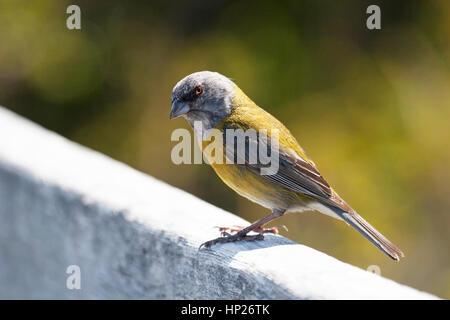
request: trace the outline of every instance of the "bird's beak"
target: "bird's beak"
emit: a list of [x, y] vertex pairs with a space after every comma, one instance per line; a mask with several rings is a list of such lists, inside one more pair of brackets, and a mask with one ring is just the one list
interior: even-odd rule
[[170, 114], [170, 119], [173, 119], [183, 115], [190, 111], [190, 107], [188, 103], [180, 101], [176, 99], [175, 99], [172, 104], [172, 108]]

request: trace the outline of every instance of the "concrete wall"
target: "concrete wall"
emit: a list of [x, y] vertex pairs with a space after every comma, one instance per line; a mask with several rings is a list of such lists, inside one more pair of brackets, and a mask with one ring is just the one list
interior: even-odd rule
[[[41, 299], [45, 298], [68, 299], [80, 298], [97, 299], [346, 299], [427, 299], [435, 297], [346, 264], [322, 253], [279, 236], [267, 236], [264, 241], [248, 243], [233, 243], [216, 246], [208, 250], [198, 250], [200, 243], [218, 236], [216, 225], [246, 225], [246, 221], [103, 155], [78, 145], [40, 127], [0, 107], [0, 298]], [[69, 265], [78, 265], [81, 271], [81, 290], [69, 290], [66, 286], [67, 275], [66, 270]]]

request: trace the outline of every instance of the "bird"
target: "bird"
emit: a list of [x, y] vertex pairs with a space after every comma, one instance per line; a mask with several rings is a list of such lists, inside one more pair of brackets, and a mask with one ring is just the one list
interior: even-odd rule
[[[277, 233], [279, 226], [272, 228], [263, 228], [267, 223], [280, 217], [289, 212], [315, 211], [342, 220], [355, 229], [390, 258], [397, 261], [404, 257], [404, 253], [356, 212], [351, 206], [346, 203], [328, 183], [288, 129], [278, 120], [251, 100], [231, 79], [217, 72], [201, 71], [190, 74], [179, 81], [172, 90], [172, 104], [169, 119], [185, 118], [199, 140], [203, 153], [214, 170], [224, 183], [240, 195], [271, 210], [270, 214], [246, 227], [230, 228], [221, 228], [222, 236], [204, 243], [200, 247], [208, 248], [216, 244], [229, 242], [263, 240], [265, 233]], [[203, 136], [209, 130], [219, 130], [223, 135], [222, 145], [227, 147], [225, 131], [240, 129], [267, 133], [266, 145], [271, 144], [269, 138], [278, 134], [278, 170], [269, 174], [262, 174], [263, 165], [259, 162], [249, 161], [251, 145], [262, 147], [260, 140], [248, 135], [245, 140], [246, 145], [240, 155], [242, 161], [236, 161], [237, 155], [230, 154], [227, 149], [223, 154], [224, 162], [214, 161], [210, 154], [205, 154], [205, 149], [209, 142]]]

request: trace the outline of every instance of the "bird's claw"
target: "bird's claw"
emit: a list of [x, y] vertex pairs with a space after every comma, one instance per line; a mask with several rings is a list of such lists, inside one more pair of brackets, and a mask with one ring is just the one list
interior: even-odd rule
[[224, 243], [240, 241], [250, 241], [263, 240], [266, 233], [278, 234], [279, 233], [278, 229], [282, 227], [287, 231], [289, 231], [285, 225], [278, 225], [274, 227], [270, 228], [264, 228], [260, 227], [251, 231], [258, 233], [255, 235], [247, 235], [246, 233], [242, 233], [242, 230], [246, 227], [238, 226], [234, 225], [233, 227], [221, 227], [217, 226], [214, 228], [218, 228], [220, 232], [222, 237], [217, 238], [203, 243], [200, 245], [199, 250], [203, 248], [203, 247], [208, 248], [218, 243]]
[[233, 235], [231, 235], [224, 231], [222, 231], [222, 235], [224, 235], [224, 236], [205, 242], [200, 245], [199, 250], [203, 248], [203, 247], [208, 248], [218, 243], [224, 243], [240, 241], [252, 241], [263, 240], [265, 236], [261, 233], [259, 233], [255, 235], [251, 235], [241, 234], [237, 233]]
[[278, 225], [271, 228], [262, 228], [255, 230], [256, 232], [265, 233], [279, 234], [279, 228], [282, 228], [288, 231], [288, 228], [284, 225]]

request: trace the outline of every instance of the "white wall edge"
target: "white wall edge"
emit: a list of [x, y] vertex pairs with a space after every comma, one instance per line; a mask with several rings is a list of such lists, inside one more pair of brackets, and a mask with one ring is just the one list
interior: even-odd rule
[[[325, 254], [280, 236], [266, 236], [265, 241], [233, 243], [215, 246], [211, 249], [198, 251], [200, 243], [218, 236], [217, 226], [247, 225], [246, 221], [180, 190], [133, 169], [128, 166], [68, 140], [0, 107], [0, 298], [42, 299], [46, 298], [67, 299], [83, 298], [94, 299], [372, 299], [437, 299], [433, 296], [342, 262]], [[66, 267], [73, 264], [81, 267], [81, 290], [69, 290], [66, 286]]]

